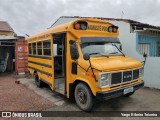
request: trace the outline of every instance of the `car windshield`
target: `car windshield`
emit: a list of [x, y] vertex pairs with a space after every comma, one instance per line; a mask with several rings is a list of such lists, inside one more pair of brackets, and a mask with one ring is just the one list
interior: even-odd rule
[[92, 42], [90, 43], [83, 43], [82, 42], [81, 47], [83, 54], [86, 53], [87, 53], [92, 56], [109, 56], [118, 55], [122, 55], [122, 54], [119, 49], [120, 44], [118, 43], [114, 43], [98, 42]]

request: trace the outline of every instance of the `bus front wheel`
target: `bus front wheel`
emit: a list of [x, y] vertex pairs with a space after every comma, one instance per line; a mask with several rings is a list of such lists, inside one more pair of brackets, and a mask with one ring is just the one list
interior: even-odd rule
[[83, 110], [84, 111], [91, 111], [92, 108], [94, 104], [94, 99], [92, 94], [90, 90], [87, 85], [83, 83], [80, 83], [76, 86], [75, 90], [75, 94], [74, 97], [75, 95], [75, 100], [79, 108]]

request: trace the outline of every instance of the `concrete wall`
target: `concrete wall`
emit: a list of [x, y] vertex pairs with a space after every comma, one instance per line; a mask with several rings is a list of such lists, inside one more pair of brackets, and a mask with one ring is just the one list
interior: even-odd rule
[[[143, 61], [144, 59], [142, 55], [138, 52], [137, 53], [136, 46], [137, 48], [136, 44], [138, 44], [138, 33], [130, 33], [130, 24], [128, 23], [123, 22], [119, 21], [110, 21], [113, 23], [118, 26], [119, 26], [119, 38], [121, 42], [123, 47], [123, 51], [126, 55], [136, 59], [140, 61]], [[160, 57], [147, 57], [147, 60], [145, 66], [144, 72], [144, 76], [143, 78], [145, 82], [145, 86], [149, 87], [154, 88], [160, 89], [160, 71], [159, 73], [160, 69]]]
[[149, 86], [148, 87], [160, 89], [160, 57], [148, 57], [146, 63], [145, 67], [145, 71], [143, 72], [145, 72], [144, 79], [146, 83], [145, 82], [145, 86]]

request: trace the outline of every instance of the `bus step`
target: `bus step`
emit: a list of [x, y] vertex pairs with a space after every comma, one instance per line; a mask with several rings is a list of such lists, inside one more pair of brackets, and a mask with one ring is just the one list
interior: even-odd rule
[[58, 89], [56, 88], [55, 90], [56, 92], [61, 94], [65, 94], [65, 90], [63, 89]]
[[61, 94], [65, 94], [65, 91], [64, 84], [62, 83], [55, 86], [55, 91]]

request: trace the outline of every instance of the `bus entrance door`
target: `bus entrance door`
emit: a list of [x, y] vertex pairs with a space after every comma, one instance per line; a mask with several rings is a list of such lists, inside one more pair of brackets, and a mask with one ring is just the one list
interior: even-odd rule
[[59, 34], [54, 34], [53, 37], [53, 46], [54, 62], [54, 75], [55, 91], [62, 94], [65, 94], [65, 44], [64, 46], [65, 40], [65, 34], [63, 33], [57, 33]]

